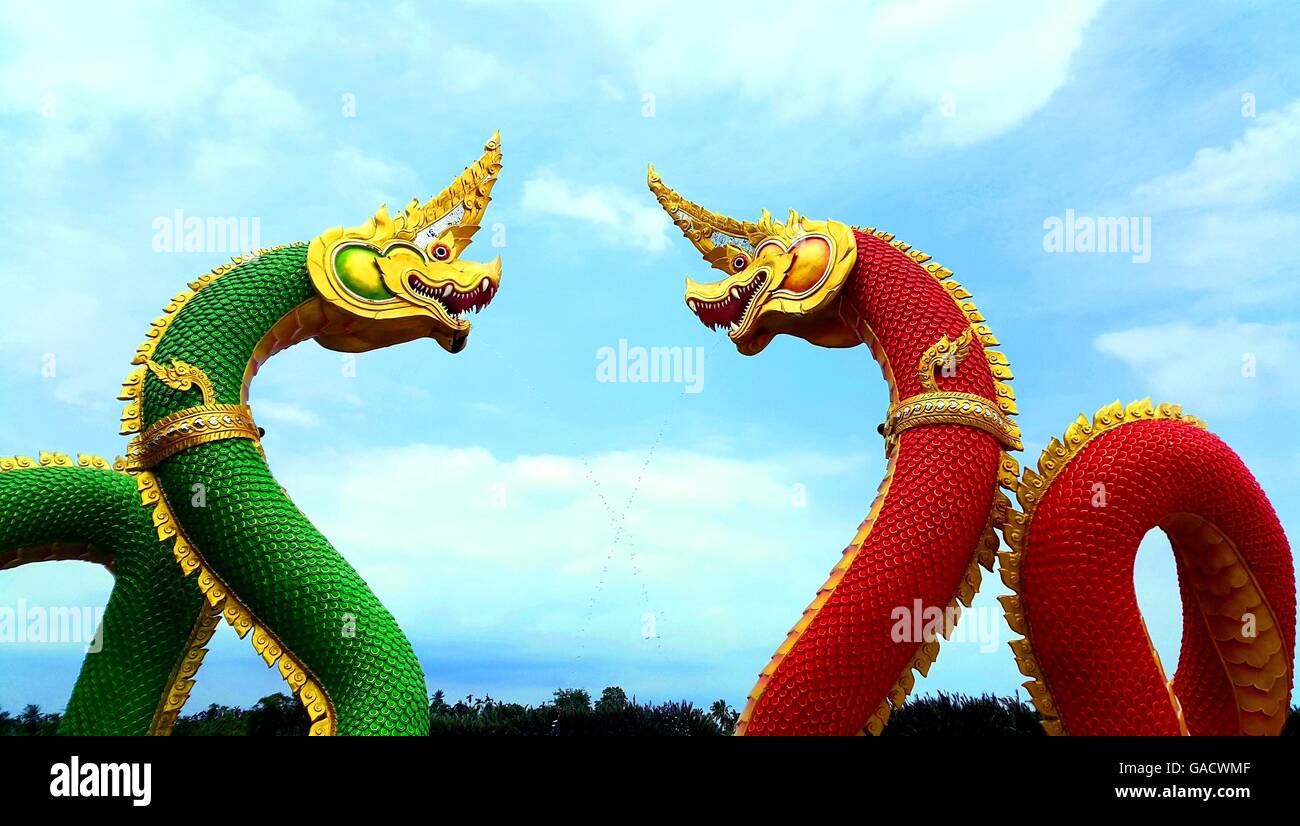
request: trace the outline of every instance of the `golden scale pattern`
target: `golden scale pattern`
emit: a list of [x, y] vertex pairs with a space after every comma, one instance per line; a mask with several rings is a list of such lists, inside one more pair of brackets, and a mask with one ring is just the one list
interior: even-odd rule
[[1181, 406], [1169, 404], [1154, 405], [1148, 398], [1124, 406], [1118, 400], [1100, 408], [1091, 420], [1081, 414], [1060, 439], [1053, 438], [1044, 449], [1038, 461], [1037, 470], [1026, 467], [1021, 478], [1017, 479], [1017, 469], [1004, 463], [1000, 473], [1000, 482], [1015, 494], [1021, 510], [1006, 508], [1002, 532], [1009, 550], [998, 554], [1000, 577], [1013, 594], [1000, 597], [1007, 623], [1021, 638], [1010, 642], [1019, 670], [1029, 679], [1024, 685], [1049, 735], [1063, 735], [1067, 733], [1060, 719], [1059, 712], [1030, 643], [1026, 616], [1021, 599], [1020, 576], [1027, 535], [1035, 510], [1056, 478], [1072, 458], [1079, 454], [1090, 441], [1109, 431], [1128, 423], [1146, 420], [1177, 420], [1205, 429], [1205, 422], [1182, 412]]
[[[1000, 344], [966, 290], [953, 277], [953, 271], [931, 261], [932, 257], [895, 238], [894, 234], [872, 228], [858, 230], [881, 238], [922, 267], [942, 285], [970, 322], [974, 337], [980, 342], [993, 377], [998, 406], [1007, 417], [1017, 415], [1014, 390], [1007, 384], [1013, 377], [1007, 358], [1000, 352], [990, 349]], [[887, 471], [867, 517], [814, 599], [763, 671], [763, 675], [770, 676], [806, 630], [854, 562], [869, 534], [887, 495], [894, 474], [896, 452], [891, 452]], [[948, 606], [954, 618], [959, 618], [962, 606], [969, 607], [982, 582], [981, 565], [991, 573], [1000, 543], [995, 529], [1003, 523], [1011, 506], [1009, 497], [999, 489], [995, 494], [991, 514], [956, 593]], [[886, 697], [869, 718], [863, 733], [880, 734], [894, 709], [902, 706], [915, 685], [915, 672], [925, 677], [939, 654], [939, 640], [933, 640], [922, 644], [896, 681]], [[867, 329], [864, 339], [883, 372], [890, 389], [891, 405], [898, 402], [896, 382], [886, 355]], [[1003, 450], [1002, 467], [1018, 468], [1016, 461]], [[998, 480], [1002, 487], [1008, 487], [1001, 471]], [[945, 638], [952, 633], [950, 627], [945, 629]]]
[[[1237, 702], [1239, 731], [1250, 735], [1280, 735], [1288, 717], [1289, 665], [1285, 641], [1260, 586], [1231, 541], [1216, 526], [1193, 514], [1177, 514], [1162, 521], [1161, 526], [1170, 536], [1174, 548], [1196, 547], [1203, 552], [1181, 554], [1181, 562], [1231, 684]], [[1246, 614], [1256, 617], [1255, 636], [1250, 638], [1239, 619]]]
[[[171, 730], [194, 685], [195, 677], [219, 620], [224, 617], [242, 639], [252, 633], [252, 646], [270, 667], [278, 666], [280, 674], [308, 711], [311, 735], [333, 735], [338, 718], [329, 700], [302, 663], [287, 650], [206, 564], [197, 548], [184, 536], [153, 474], [147, 471], [134, 472], [143, 507], [152, 509], [152, 520], [161, 542], [173, 540], [172, 551], [185, 576], [198, 573], [198, 585], [211, 610], [201, 613], [165, 697], [161, 701], [150, 733], [166, 734]], [[204, 288], [235, 268], [269, 251], [307, 244], [300, 242], [264, 249], [260, 249], [219, 266], [189, 284], [189, 290], [178, 293], [164, 309], [164, 314], [152, 323], [131, 364], [138, 365], [125, 379], [120, 399], [127, 402], [122, 415], [122, 435], [138, 434], [142, 427], [142, 397], [145, 377], [157, 346], [181, 310]], [[124, 458], [115, 461], [115, 469], [129, 472], [134, 470]]]

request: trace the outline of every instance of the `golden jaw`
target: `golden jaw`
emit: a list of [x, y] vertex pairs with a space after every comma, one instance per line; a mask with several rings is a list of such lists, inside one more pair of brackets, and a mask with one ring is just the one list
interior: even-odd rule
[[738, 339], [748, 328], [753, 316], [753, 309], [760, 303], [765, 288], [770, 284], [770, 268], [762, 267], [749, 272], [742, 272], [733, 278], [710, 284], [699, 284], [688, 280], [686, 302], [689, 308], [704, 324], [712, 329], [726, 329], [733, 341]]
[[[751, 264], [745, 251], [733, 250], [726, 264], [739, 270], [735, 276], [712, 284], [699, 284], [688, 280], [687, 305], [707, 327], [727, 330], [730, 339], [743, 351], [747, 351], [746, 342], [757, 346], [756, 353], [765, 342], [755, 340], [762, 327], [774, 325], [760, 324], [760, 318], [781, 314], [797, 318], [818, 309], [837, 293], [853, 257], [854, 249], [837, 241], [831, 233], [809, 232], [789, 240], [778, 237], [766, 238], [756, 246], [755, 259]], [[768, 333], [774, 333], [785, 324], [778, 324]]]
[[488, 306], [498, 292], [501, 272], [499, 258], [487, 265], [470, 262], [452, 261], [445, 263], [405, 261], [386, 256], [375, 261], [385, 284], [390, 291], [415, 305], [430, 309], [435, 318], [450, 330], [459, 333], [467, 333], [471, 326], [467, 316], [480, 311]]

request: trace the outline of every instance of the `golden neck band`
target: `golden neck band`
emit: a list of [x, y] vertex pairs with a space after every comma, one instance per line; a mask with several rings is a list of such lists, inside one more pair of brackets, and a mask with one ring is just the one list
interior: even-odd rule
[[191, 447], [227, 439], [239, 438], [250, 439], [260, 448], [260, 430], [253, 421], [251, 409], [243, 405], [221, 404], [205, 404], [168, 415], [151, 426], [128, 446], [126, 461], [127, 469], [134, 471], [150, 469], [163, 460]]
[[895, 440], [898, 434], [914, 427], [943, 424], [956, 424], [969, 426], [991, 434], [1007, 449], [1022, 450], [1019, 428], [1001, 411], [996, 403], [976, 394], [939, 390], [924, 392], [900, 401], [891, 406], [882, 431], [887, 441]]

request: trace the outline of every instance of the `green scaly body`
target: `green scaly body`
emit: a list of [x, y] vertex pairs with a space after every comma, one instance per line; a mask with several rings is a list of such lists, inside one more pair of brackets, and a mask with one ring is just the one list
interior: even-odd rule
[[[104, 651], [88, 656], [63, 726], [68, 733], [168, 734], [194, 682], [206, 643], [223, 616], [285, 680], [306, 705], [314, 734], [426, 734], [429, 726], [425, 678], [410, 643], [364, 581], [296, 507], [272, 477], [243, 403], [246, 376], [272, 352], [316, 335], [327, 348], [357, 352], [430, 338], [452, 354], [464, 348], [471, 327], [464, 314], [487, 307], [500, 283], [500, 259], [481, 265], [460, 258], [480, 225], [501, 165], [500, 135], [492, 135], [479, 158], [437, 196], [391, 217], [383, 205], [362, 227], [329, 229], [310, 243], [266, 250], [207, 273], [167, 306], [167, 316], [155, 322], [124, 386], [123, 433], [139, 433], [116, 471], [87, 456], [77, 468], [68, 457], [43, 454], [40, 461], [0, 459], [0, 569], [44, 559], [91, 559], [115, 566], [117, 579], [103, 622]], [[148, 430], [174, 413], [181, 418]]]
[[184, 578], [171, 554], [159, 543], [148, 513], [140, 507], [134, 478], [124, 473], [81, 467], [37, 466], [0, 472], [0, 558], [19, 565], [23, 556], [36, 550], [35, 559], [94, 558], [111, 561], [116, 580], [102, 620], [100, 648], [87, 655], [59, 729], [60, 734], [141, 735], [148, 733], [173, 680], [204, 601], [193, 579]]
[[[407, 637], [358, 574], [301, 513], [276, 482], [254, 442], [234, 439], [193, 447], [161, 462], [153, 471], [183, 534], [191, 541], [211, 569], [321, 686], [337, 714], [337, 734], [425, 734], [428, 729], [427, 693], [422, 670]], [[157, 345], [153, 358], [162, 365], [179, 359], [204, 371], [212, 381], [219, 403], [240, 403], [245, 370], [259, 341], [280, 319], [314, 296], [306, 265], [306, 247], [294, 246], [269, 251], [233, 269], [202, 289], [181, 309]], [[143, 391], [143, 427], [165, 416], [202, 403], [199, 390], [176, 391], [149, 373]]]

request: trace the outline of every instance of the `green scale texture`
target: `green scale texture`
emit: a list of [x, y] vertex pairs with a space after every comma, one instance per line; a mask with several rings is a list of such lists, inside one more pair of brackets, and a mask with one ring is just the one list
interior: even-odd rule
[[159, 542], [147, 511], [141, 507], [133, 477], [113, 471], [62, 467], [41, 467], [0, 473], [0, 552], [60, 543], [89, 544], [113, 557], [115, 583], [101, 623], [102, 648], [87, 655], [58, 732], [62, 734], [146, 735], [183, 655], [204, 600], [194, 580], [184, 578], [168, 547]]
[[[163, 461], [153, 470], [183, 531], [229, 588], [310, 672], [329, 696], [337, 713], [338, 734], [428, 734], [427, 690], [421, 667], [406, 636], [359, 575], [285, 495], [252, 442], [234, 438], [192, 448]], [[213, 382], [220, 403], [239, 403], [244, 371], [259, 340], [285, 315], [315, 295], [306, 268], [306, 248], [299, 246], [270, 251], [232, 270], [198, 292], [179, 313], [157, 347], [153, 360], [165, 365], [176, 359], [201, 368]], [[144, 426], [168, 414], [203, 403], [198, 389], [176, 392], [149, 373], [144, 387]], [[202, 508], [194, 505], [199, 490], [204, 493]]]

